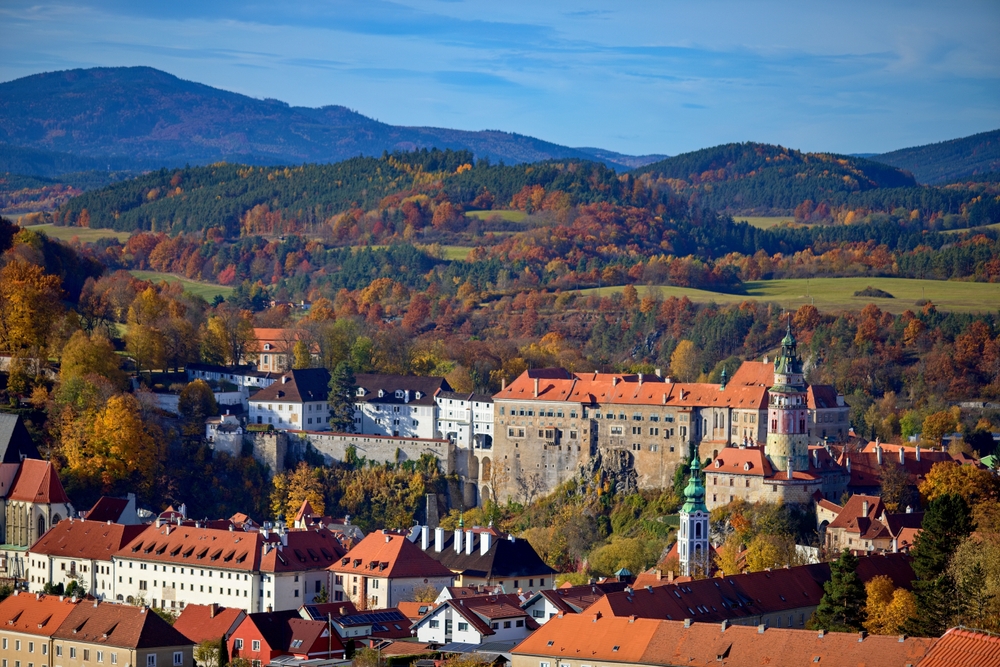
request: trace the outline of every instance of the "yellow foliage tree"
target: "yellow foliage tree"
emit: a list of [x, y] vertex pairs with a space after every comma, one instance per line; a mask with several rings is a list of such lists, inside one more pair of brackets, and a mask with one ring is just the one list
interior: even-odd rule
[[46, 349], [51, 331], [61, 309], [60, 302], [62, 295], [60, 280], [57, 276], [46, 274], [42, 268], [16, 258], [0, 270], [0, 346], [20, 357], [41, 357]]
[[796, 552], [794, 537], [788, 534], [774, 534], [760, 533], [753, 538], [747, 547], [745, 557], [747, 570], [751, 572], [761, 571], [765, 569], [782, 567], [786, 565], [793, 566], [802, 564], [802, 560]]
[[962, 465], [952, 461], [943, 461], [934, 464], [918, 488], [921, 495], [928, 503], [943, 495], [951, 494], [963, 497], [970, 508], [984, 501], [997, 499], [1000, 494], [1000, 482], [987, 470], [968, 465]]
[[300, 462], [296, 468], [289, 472], [276, 475], [273, 480], [272, 501], [272, 509], [275, 517], [284, 519], [287, 525], [292, 525], [295, 516], [305, 501], [309, 502], [315, 514], [323, 515], [325, 508], [325, 494], [320, 469], [311, 468], [306, 462]]
[[93, 374], [99, 375], [111, 381], [113, 385], [121, 389], [125, 389], [127, 377], [120, 367], [120, 357], [116, 354], [113, 346], [108, 339], [96, 332], [90, 336], [78, 329], [70, 338], [63, 349], [60, 362], [60, 381], [64, 383], [71, 379]]
[[681, 340], [670, 357], [670, 372], [678, 381], [685, 382], [691, 382], [697, 377], [700, 371], [700, 365], [696, 348], [693, 342], [689, 340]]
[[896, 589], [888, 576], [883, 575], [875, 577], [865, 584], [867, 597], [864, 627], [872, 634], [888, 635], [899, 634], [903, 626], [917, 612], [915, 596], [908, 590], [902, 588]]

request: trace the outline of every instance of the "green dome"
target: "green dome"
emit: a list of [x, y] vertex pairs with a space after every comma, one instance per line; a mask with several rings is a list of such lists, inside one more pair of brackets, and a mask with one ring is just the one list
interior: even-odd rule
[[700, 475], [700, 464], [695, 454], [690, 465], [690, 476], [686, 487], [683, 492], [685, 501], [681, 509], [682, 512], [691, 513], [698, 511], [708, 512], [707, 508], [704, 503], [705, 491]]

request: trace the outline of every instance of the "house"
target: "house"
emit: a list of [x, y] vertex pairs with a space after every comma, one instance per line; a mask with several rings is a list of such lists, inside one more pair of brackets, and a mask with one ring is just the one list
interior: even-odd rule
[[397, 607], [409, 620], [411, 625], [419, 620], [429, 612], [434, 609], [437, 603], [419, 602], [411, 602], [406, 601], [397, 603]]
[[301, 618], [329, 622], [343, 640], [353, 641], [370, 638], [381, 639], [407, 639], [411, 637], [410, 628], [413, 622], [398, 608], [381, 609], [376, 611], [358, 611], [351, 602], [341, 602], [339, 603], [327, 603], [303, 606], [299, 611]]
[[114, 591], [116, 600], [133, 604], [137, 600], [147, 600], [154, 608], [183, 609], [189, 604], [219, 604], [248, 611], [296, 609], [303, 604], [311, 603], [326, 585], [328, 567], [345, 553], [334, 535], [329, 530], [272, 531], [249, 526], [241, 531], [228, 521], [228, 529], [169, 523], [162, 520], [148, 527], [114, 556]]
[[79, 603], [78, 599], [53, 595], [37, 595], [16, 591], [0, 603], [0, 655], [6, 665], [27, 664], [32, 661], [44, 665], [50, 664], [54, 656], [52, 636]]
[[357, 388], [354, 419], [355, 432], [359, 434], [378, 434], [396, 437], [431, 439], [438, 437], [436, 425], [436, 405], [435, 398], [437, 393], [452, 389], [443, 377], [375, 374], [356, 374], [355, 381]]
[[81, 513], [81, 518], [93, 521], [105, 523], [109, 521], [116, 523], [128, 525], [134, 525], [142, 523], [139, 517], [134, 493], [128, 493], [126, 498], [118, 498], [107, 496], [102, 496], [91, 509]]
[[895, 445], [881, 442], [876, 440], [867, 444], [861, 451], [845, 451], [840, 455], [839, 463], [847, 472], [849, 476], [847, 490], [855, 494], [878, 495], [881, 491], [881, 473], [884, 465], [897, 465], [901, 467], [907, 476], [910, 489], [913, 493], [930, 471], [933, 465], [940, 462], [953, 462], [963, 465], [979, 465], [979, 462], [963, 453], [952, 454], [947, 451], [923, 448], [918, 446]]
[[492, 449], [494, 412], [492, 396], [474, 393], [462, 393], [451, 391], [439, 391], [435, 397], [437, 412], [437, 430], [436, 437], [449, 439], [460, 448], [488, 450]]
[[860, 665], [901, 667], [918, 664], [934, 644], [936, 639], [889, 636], [869, 636], [865, 633], [834, 633], [762, 626], [750, 627], [721, 623], [703, 623], [679, 620], [608, 616], [588, 610], [586, 614], [564, 614], [549, 621], [512, 650], [512, 667], [536, 667], [550, 665], [562, 667], [583, 667], [588, 665], [641, 667], [684, 667], [692, 665], [758, 666], [763, 665], [819, 665], [823, 667], [856, 667]]
[[230, 636], [227, 643], [230, 656], [248, 659], [254, 667], [272, 664], [279, 657], [291, 657], [281, 662], [296, 664], [309, 661], [343, 659], [345, 652], [344, 646], [336, 632], [332, 632], [327, 622], [302, 619], [294, 609], [285, 611], [253, 613], [246, 616]]
[[[250, 355], [256, 357], [257, 370], [262, 372], [283, 373], [291, 369], [294, 361], [294, 347], [299, 340], [303, 340], [303, 333], [294, 329], [280, 328], [254, 328], [254, 333], [256, 340], [256, 348]], [[320, 349], [317, 343], [309, 343], [311, 361], [318, 362]]]
[[70, 667], [85, 667], [94, 663], [126, 667], [184, 667], [193, 664], [193, 643], [148, 608], [114, 604], [85, 600], [76, 605], [53, 635], [53, 663]]
[[536, 592], [520, 605], [526, 611], [536, 623], [542, 624], [561, 613], [582, 613], [606, 594], [622, 591], [628, 587], [628, 583], [619, 581], [609, 581], [607, 582], [540, 590]]
[[427, 554], [405, 536], [384, 530], [369, 534], [338, 561], [329, 567], [331, 596], [334, 601], [348, 600], [354, 603], [359, 610], [394, 608], [398, 602], [413, 600], [416, 590], [432, 587], [436, 590], [452, 585], [454, 577], [452, 571]]
[[419, 538], [421, 550], [453, 572], [458, 586], [503, 587], [505, 591], [532, 590], [548, 587], [554, 587], [556, 571], [544, 562], [527, 540], [503, 532], [491, 527], [474, 527], [467, 530], [461, 526], [451, 533], [439, 527], [433, 530], [433, 541], [430, 527], [422, 526], [419, 531], [415, 530], [410, 535], [415, 540]]
[[41, 592], [47, 584], [66, 587], [75, 582], [81, 587], [80, 594], [86, 593], [101, 600], [114, 600], [113, 557], [118, 551], [146, 529], [145, 525], [125, 525], [108, 521], [77, 520], [70, 518], [58, 522], [27, 551], [26, 583], [30, 591]]
[[287, 371], [274, 383], [258, 392], [249, 399], [248, 423], [261, 425], [268, 424], [279, 430], [328, 431], [329, 427], [330, 412], [328, 403], [330, 375], [326, 369], [315, 368]]
[[257, 390], [268, 386], [273, 383], [280, 374], [264, 371], [259, 371], [248, 365], [231, 367], [200, 363], [188, 363], [185, 368], [188, 382], [199, 379], [216, 384], [229, 383], [236, 386], [245, 396]]
[[[715, 577], [641, 588], [631, 588], [607, 594], [587, 608], [586, 615], [624, 616], [715, 623], [723, 621], [735, 624], [774, 627], [803, 627], [824, 594], [823, 584], [831, 578], [829, 562], [721, 577]], [[908, 556], [901, 554], [867, 556], [859, 559], [857, 574], [865, 582], [879, 575], [888, 575], [896, 587], [910, 588], [915, 575], [909, 565]]]
[[845, 505], [837, 512], [835, 517], [825, 528], [825, 545], [829, 552], [838, 552], [846, 549], [855, 553], [886, 552], [896, 552], [909, 549], [920, 530], [923, 518], [923, 512], [912, 512], [909, 507], [906, 513], [888, 513], [880, 497], [856, 494], [851, 496]]
[[227, 410], [226, 414], [207, 418], [205, 423], [206, 429], [205, 435], [206, 439], [211, 445], [215, 443], [217, 436], [221, 435], [225, 436], [230, 435], [234, 435], [241, 436], [243, 432], [242, 426], [238, 417], [232, 414]]
[[186, 605], [173, 623], [173, 627], [196, 645], [206, 641], [215, 642], [222, 640], [228, 640], [231, 635], [246, 617], [246, 613], [243, 609], [221, 607], [216, 603], [206, 605], [194, 604]]
[[528, 636], [538, 625], [520, 606], [520, 599], [514, 594], [502, 594], [454, 599], [448, 600], [440, 604], [413, 625], [418, 641], [439, 644], [469, 644], [478, 645], [486, 642], [520, 640]]

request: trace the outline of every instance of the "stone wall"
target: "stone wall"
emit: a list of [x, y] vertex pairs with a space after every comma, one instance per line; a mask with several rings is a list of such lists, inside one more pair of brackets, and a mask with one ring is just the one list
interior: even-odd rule
[[448, 440], [435, 440], [359, 434], [337, 434], [325, 432], [291, 431], [287, 433], [291, 441], [297, 441], [295, 447], [307, 443], [324, 457], [327, 463], [346, 460], [348, 447], [354, 446], [357, 456], [379, 462], [392, 462], [415, 461], [425, 454], [432, 454], [438, 461], [440, 471], [444, 474], [456, 473], [456, 447]]

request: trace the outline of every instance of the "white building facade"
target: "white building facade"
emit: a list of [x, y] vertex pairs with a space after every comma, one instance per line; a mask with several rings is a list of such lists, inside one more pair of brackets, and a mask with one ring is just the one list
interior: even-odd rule
[[437, 432], [435, 437], [450, 440], [460, 448], [473, 449], [492, 449], [493, 437], [493, 422], [494, 414], [492, 397], [479, 394], [469, 394], [447, 391], [441, 391], [435, 397], [437, 412]]

